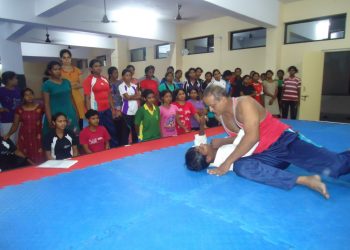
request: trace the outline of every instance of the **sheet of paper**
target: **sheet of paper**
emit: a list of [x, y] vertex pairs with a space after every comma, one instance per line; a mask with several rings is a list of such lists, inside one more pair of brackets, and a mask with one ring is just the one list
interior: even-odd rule
[[74, 165], [74, 164], [78, 162], [77, 160], [49, 160], [43, 163], [36, 167], [41, 168], [65, 168], [65, 169], [69, 168]]

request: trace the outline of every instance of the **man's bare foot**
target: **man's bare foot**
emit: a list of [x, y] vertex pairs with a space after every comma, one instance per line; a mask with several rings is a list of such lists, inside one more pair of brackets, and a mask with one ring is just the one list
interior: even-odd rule
[[302, 176], [298, 177], [297, 182], [298, 184], [306, 186], [318, 192], [322, 195], [327, 199], [329, 199], [330, 196], [327, 190], [326, 184], [321, 181], [321, 177], [318, 175], [314, 175], [312, 176]]

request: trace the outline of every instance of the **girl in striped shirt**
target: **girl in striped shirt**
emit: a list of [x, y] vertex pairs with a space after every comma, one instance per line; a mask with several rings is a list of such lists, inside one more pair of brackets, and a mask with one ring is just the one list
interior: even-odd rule
[[287, 119], [290, 112], [290, 118], [294, 120], [295, 118], [296, 120], [297, 114], [298, 106], [300, 98], [300, 92], [301, 82], [300, 78], [296, 77], [295, 74], [298, 73], [298, 69], [294, 66], [290, 66], [288, 69], [289, 75], [289, 77], [284, 80], [283, 87], [281, 102], [282, 102], [282, 118]]

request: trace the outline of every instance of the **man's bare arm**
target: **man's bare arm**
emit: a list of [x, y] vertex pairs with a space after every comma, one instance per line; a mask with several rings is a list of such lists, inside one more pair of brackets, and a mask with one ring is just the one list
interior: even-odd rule
[[224, 145], [231, 144], [232, 144], [236, 137], [228, 137], [226, 138], [218, 138], [212, 139], [211, 144], [213, 148], [217, 149], [222, 146]]
[[239, 159], [247, 153], [259, 140], [260, 135], [259, 132], [259, 127], [260, 121], [259, 110], [253, 99], [249, 100], [247, 97], [247, 99], [243, 99], [238, 103], [236, 115], [238, 115], [237, 120], [244, 124], [244, 130], [245, 134], [242, 139], [240, 143], [238, 144], [236, 148], [229, 156], [221, 166], [217, 168], [210, 171], [210, 174], [222, 175], [226, 173], [229, 169], [232, 163]]

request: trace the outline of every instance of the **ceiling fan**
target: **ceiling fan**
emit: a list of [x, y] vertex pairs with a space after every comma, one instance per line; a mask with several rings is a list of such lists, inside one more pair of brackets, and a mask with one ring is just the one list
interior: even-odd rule
[[107, 9], [106, 0], [103, 0], [104, 8], [104, 14], [101, 20], [100, 21], [96, 20], [92, 21], [84, 21], [87, 22], [101, 23], [105, 24], [110, 23], [114, 23], [118, 22], [114, 20], [110, 20], [107, 15]]
[[177, 4], [177, 16], [175, 18], [176, 21], [191, 20], [193, 20], [193, 18], [183, 18], [181, 14], [182, 4]]
[[48, 31], [48, 26], [46, 26], [46, 35], [45, 33], [46, 38], [42, 39], [34, 38], [31, 39], [42, 43], [50, 44], [59, 43], [64, 41], [59, 41], [55, 39], [53, 41], [51, 37], [50, 39], [49, 29]]
[[175, 19], [175, 20], [179, 20], [178, 21], [183, 19], [181, 14], [180, 11], [182, 7], [181, 3], [180, 5], [179, 3], [177, 7], [178, 7], [178, 13]]
[[108, 16], [107, 18], [107, 13], [106, 8], [107, 10], [106, 5], [106, 0], [104, 0], [104, 15], [101, 21], [103, 23], [108, 23], [113, 22], [111, 23], [115, 22], [117, 22], [113, 20], [109, 20]]
[[45, 43], [50, 43], [53, 41], [50, 40], [50, 36], [48, 32], [48, 28], [46, 25], [46, 36]]

